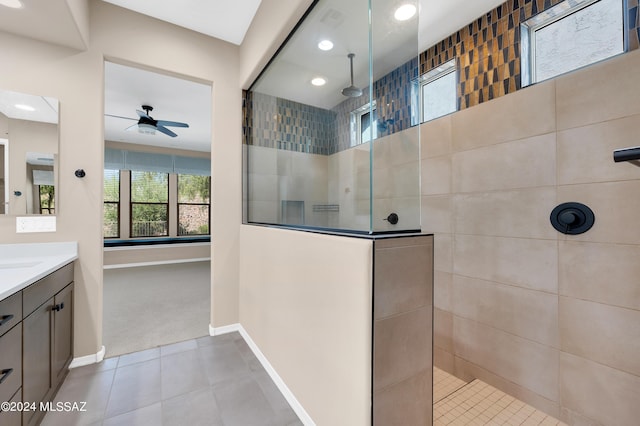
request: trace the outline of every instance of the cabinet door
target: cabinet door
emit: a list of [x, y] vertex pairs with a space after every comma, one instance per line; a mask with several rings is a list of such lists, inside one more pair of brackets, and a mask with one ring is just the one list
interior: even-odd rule
[[[23, 401], [38, 404], [46, 398], [51, 386], [50, 352], [51, 348], [51, 325], [53, 298], [45, 303], [23, 320]], [[42, 414], [37, 412], [25, 412], [23, 422], [30, 425], [36, 423]]]
[[52, 386], [55, 387], [66, 375], [68, 366], [72, 359], [73, 353], [73, 283], [66, 287], [55, 296], [53, 308], [53, 333], [51, 367], [51, 378]]

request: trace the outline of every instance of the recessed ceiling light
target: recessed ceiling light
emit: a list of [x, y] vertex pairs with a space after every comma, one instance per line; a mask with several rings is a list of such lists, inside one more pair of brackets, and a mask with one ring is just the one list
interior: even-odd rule
[[318, 48], [324, 51], [326, 51], [331, 50], [334, 46], [334, 44], [329, 40], [325, 40], [327, 39], [320, 41], [318, 44]]
[[23, 6], [22, 2], [19, 0], [0, 0], [0, 5], [16, 9], [22, 8]]
[[14, 107], [21, 110], [28, 111], [30, 112], [35, 111], [35, 108], [29, 105], [23, 104], [15, 104]]
[[399, 21], [405, 21], [411, 18], [415, 15], [417, 10], [415, 5], [411, 4], [404, 4], [397, 8], [394, 14], [395, 19]]
[[324, 78], [320, 77], [316, 77], [311, 80], [311, 84], [315, 86], [322, 86], [326, 84], [326, 80]]

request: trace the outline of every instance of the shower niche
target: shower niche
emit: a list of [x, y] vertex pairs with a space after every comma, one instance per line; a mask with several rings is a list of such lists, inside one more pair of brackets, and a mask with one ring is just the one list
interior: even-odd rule
[[[299, 24], [249, 89], [244, 92], [243, 106], [244, 158], [244, 223], [276, 225], [367, 234], [420, 231], [420, 151], [418, 124], [419, 63], [418, 58], [418, 13], [403, 20], [394, 18], [399, 2], [390, 0], [317, 0], [309, 9]], [[417, 9], [417, 1], [407, 1], [407, 7]]]

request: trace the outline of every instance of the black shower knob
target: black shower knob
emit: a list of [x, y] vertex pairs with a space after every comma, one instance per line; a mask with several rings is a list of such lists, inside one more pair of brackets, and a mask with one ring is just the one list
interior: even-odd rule
[[550, 218], [552, 226], [558, 231], [565, 234], [572, 235], [580, 234], [586, 232], [593, 226], [595, 219], [593, 211], [587, 206], [583, 204], [575, 202], [569, 202], [556, 206], [551, 213]]

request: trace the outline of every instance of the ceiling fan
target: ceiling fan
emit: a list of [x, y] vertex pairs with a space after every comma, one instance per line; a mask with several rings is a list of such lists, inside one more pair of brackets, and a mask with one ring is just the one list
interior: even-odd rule
[[[178, 135], [166, 127], [178, 127], [187, 128], [190, 126], [186, 123], [163, 120], [156, 120], [148, 114], [153, 111], [153, 107], [148, 105], [141, 105], [144, 111], [136, 110], [139, 118], [137, 123], [125, 129], [125, 130], [130, 131], [136, 130], [141, 133], [148, 134], [155, 134], [156, 130], [171, 137], [175, 137]], [[133, 118], [117, 116], [108, 114], [104, 114], [108, 116], [133, 120]]]

